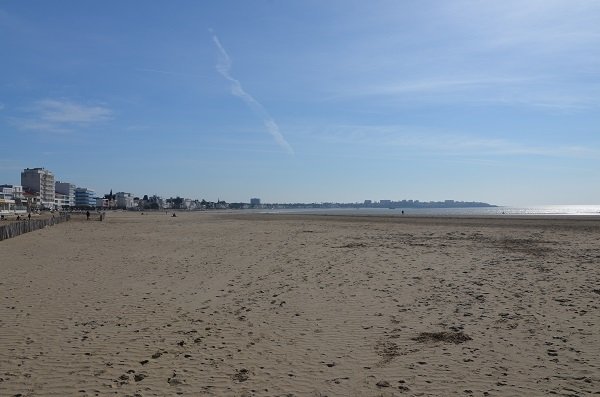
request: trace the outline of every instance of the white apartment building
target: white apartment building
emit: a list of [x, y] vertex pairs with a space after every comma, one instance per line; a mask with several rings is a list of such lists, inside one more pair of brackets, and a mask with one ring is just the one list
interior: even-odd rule
[[69, 203], [69, 198], [67, 195], [57, 192], [55, 192], [55, 207], [58, 209], [62, 209], [70, 206]]
[[126, 209], [134, 207], [134, 197], [131, 193], [121, 192], [117, 192], [115, 195], [115, 199], [117, 208], [124, 208]]
[[24, 199], [22, 186], [8, 185], [0, 185], [0, 214], [2, 215], [20, 213], [25, 213], [26, 209], [24, 205]]
[[55, 184], [55, 194], [60, 194], [65, 196], [62, 201], [62, 205], [57, 208], [62, 208], [62, 206], [75, 207], [75, 193], [76, 185], [66, 182], [56, 181]]
[[0, 198], [9, 199], [19, 201], [24, 199], [23, 190], [23, 186], [13, 185], [8, 185], [0, 185]]
[[55, 187], [54, 174], [48, 170], [41, 168], [35, 168], [31, 169], [27, 168], [21, 174], [21, 184], [24, 190], [33, 193], [38, 196], [41, 207], [51, 209], [55, 207]]

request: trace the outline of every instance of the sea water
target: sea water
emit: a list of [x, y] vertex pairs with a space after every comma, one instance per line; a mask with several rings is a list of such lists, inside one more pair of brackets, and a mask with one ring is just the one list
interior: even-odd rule
[[312, 209], [307, 208], [299, 209], [268, 209], [258, 210], [259, 213], [282, 214], [312, 214], [335, 215], [361, 215], [384, 216], [401, 216], [404, 210], [404, 215], [439, 216], [550, 216], [600, 216], [600, 205], [547, 205], [545, 206], [511, 207], [507, 206], [489, 207], [457, 208], [396, 208], [392, 209], [376, 208], [334, 208]]

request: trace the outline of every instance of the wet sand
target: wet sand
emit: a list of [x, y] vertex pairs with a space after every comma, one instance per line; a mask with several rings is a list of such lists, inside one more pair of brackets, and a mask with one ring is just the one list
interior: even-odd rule
[[0, 396], [107, 396], [221, 395], [226, 396], [446, 396], [450, 395], [529, 396], [559, 395], [576, 396], [600, 394], [600, 218], [391, 218], [208, 213], [179, 213], [176, 219], [162, 213], [110, 213], [105, 222], [72, 221], [0, 242]]

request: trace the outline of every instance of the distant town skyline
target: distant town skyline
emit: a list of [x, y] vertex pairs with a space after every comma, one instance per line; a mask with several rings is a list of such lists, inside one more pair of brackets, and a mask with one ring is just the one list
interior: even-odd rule
[[467, 209], [497, 207], [488, 203], [472, 201], [457, 201], [449, 199], [435, 202], [426, 202], [410, 199], [396, 200], [384, 199], [377, 201], [367, 199], [362, 202], [301, 202], [285, 203], [275, 202], [263, 203], [259, 197], [252, 197], [248, 201], [232, 202], [221, 200], [213, 201], [176, 195], [172, 195], [168, 198], [150, 194], [136, 194], [124, 191], [103, 193], [65, 181], [59, 181], [51, 170], [41, 167], [25, 168], [20, 175], [21, 184], [0, 184], [0, 220], [10, 216], [18, 218], [22, 215], [47, 211], [86, 211], [89, 220], [89, 211], [123, 210], [134, 211], [172, 210], [201, 211], [208, 210], [283, 209], [357, 209], [361, 208], [374, 209], [402, 209], [401, 214], [407, 209]]
[[381, 1], [374, 4], [356, 1], [256, 1], [125, 3], [108, 0], [100, 3], [28, 1], [0, 3], [0, 154], [0, 184], [20, 184], [19, 173], [27, 167], [46, 167], [62, 180], [100, 192], [117, 191], [242, 202], [258, 197], [263, 202], [361, 202], [365, 200], [478, 201], [499, 205], [600, 204], [600, 47], [600, 3], [586, 0], [475, 2], [465, 0]]
[[[190, 197], [176, 193], [170, 194], [168, 198], [146, 193], [117, 192], [113, 194], [113, 189], [108, 192], [97, 192], [93, 189], [65, 181], [58, 180], [56, 175], [49, 169], [42, 167], [25, 168], [20, 174], [20, 184], [13, 183], [9, 184], [0, 184], [0, 188], [8, 188], [11, 193], [5, 193], [12, 199], [15, 192], [20, 200], [29, 194], [29, 204], [33, 203], [40, 208], [50, 209], [52, 208], [92, 206], [98, 207], [107, 206], [109, 201], [114, 201], [115, 206], [121, 208], [139, 207], [133, 200], [146, 200], [150, 202], [158, 200], [162, 201], [175, 198], [184, 200], [209, 201], [202, 197]], [[475, 204], [472, 206], [490, 206], [490, 203], [470, 201], [456, 201], [452, 199], [447, 199], [439, 201], [423, 201], [416, 199], [384, 199], [376, 200], [366, 199], [361, 202], [357, 201], [351, 202], [342, 201], [330, 202], [264, 202], [259, 197], [252, 197], [247, 200], [241, 200], [234, 203], [244, 203], [255, 206], [278, 204], [331, 204], [358, 205], [366, 207], [386, 207], [390, 206], [399, 207], [403, 205], [410, 206], [431, 204], [452, 206], [464, 204]], [[217, 199], [216, 201], [227, 203], [226, 200]], [[97, 204], [97, 200], [101, 200], [101, 204]]]

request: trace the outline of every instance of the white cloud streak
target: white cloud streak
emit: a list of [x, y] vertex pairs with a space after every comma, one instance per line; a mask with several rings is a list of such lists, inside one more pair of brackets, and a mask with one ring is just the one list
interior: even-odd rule
[[465, 91], [482, 88], [488, 88], [492, 86], [516, 84], [529, 80], [527, 79], [489, 77], [475, 78], [470, 76], [460, 79], [444, 79], [434, 78], [426, 80], [417, 80], [400, 82], [388, 84], [379, 87], [375, 87], [371, 90], [366, 90], [365, 94], [372, 92], [378, 94], [427, 93], [454, 92], [461, 91]]
[[[598, 55], [600, 2], [584, 0], [571, 1], [559, 0], [507, 0], [498, 2], [463, 0], [436, 2], [434, 7], [409, 6], [410, 2], [391, 2], [382, 7], [371, 7], [364, 18], [352, 13], [352, 26], [345, 31], [360, 31], [366, 33], [361, 37], [353, 37], [352, 48], [331, 49], [330, 59], [343, 59], [345, 63], [335, 66], [336, 75], [331, 75], [321, 86], [327, 100], [368, 100], [371, 106], [374, 102], [391, 106], [441, 104], [492, 105], [537, 108], [541, 110], [586, 110], [600, 107], [600, 88], [596, 79], [600, 61]], [[436, 24], [417, 23], [426, 16]], [[415, 24], [403, 16], [415, 14]]]
[[290, 154], [294, 155], [294, 150], [281, 133], [279, 127], [273, 118], [269, 114], [262, 104], [257, 101], [254, 97], [244, 90], [239, 80], [235, 79], [230, 73], [231, 67], [231, 59], [220, 42], [217, 36], [211, 31], [213, 40], [219, 52], [219, 60], [216, 66], [216, 71], [231, 83], [231, 93], [235, 96], [239, 97], [245, 104], [261, 118], [267, 131], [273, 138], [278, 145]]
[[110, 120], [112, 116], [112, 111], [106, 107], [100, 106], [89, 106], [65, 100], [47, 99], [36, 101], [31, 107], [27, 109], [27, 113], [24, 117], [12, 118], [13, 123], [18, 127], [25, 130], [35, 130], [49, 132], [63, 133], [68, 132], [75, 127], [87, 126], [98, 123]]
[[42, 120], [54, 123], [69, 123], [84, 124], [103, 121], [109, 119], [112, 113], [109, 109], [99, 106], [87, 106], [79, 104], [73, 102], [47, 99], [36, 102], [36, 107], [40, 115]]
[[413, 103], [447, 103], [494, 104], [510, 106], [525, 106], [556, 109], [568, 111], [572, 110], [596, 108], [600, 106], [600, 94], [597, 87], [553, 81], [552, 77], [520, 77], [481, 77], [464, 76], [460, 78], [437, 78], [396, 81], [362, 86], [339, 90], [336, 94], [328, 96], [327, 100], [352, 99], [365, 97], [380, 98], [385, 104], [393, 106], [397, 103], [409, 101]]
[[501, 138], [483, 138], [475, 136], [457, 133], [445, 133], [402, 126], [343, 125], [330, 128], [320, 128], [318, 135], [321, 139], [334, 144], [348, 144], [362, 147], [375, 146], [417, 149], [423, 154], [431, 153], [450, 156], [539, 156], [569, 158], [600, 158], [600, 150], [594, 147], [579, 145], [554, 145], [550, 146], [532, 145]]

